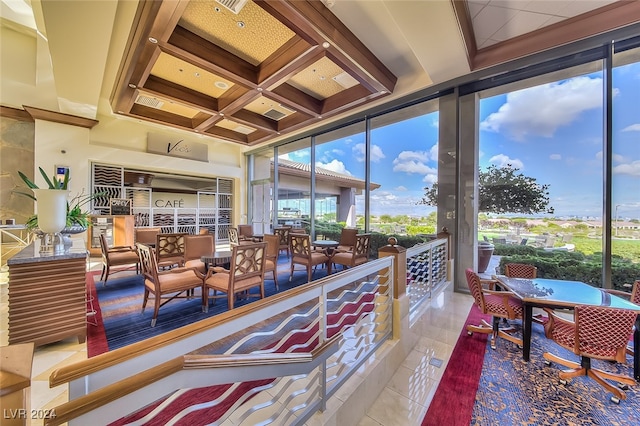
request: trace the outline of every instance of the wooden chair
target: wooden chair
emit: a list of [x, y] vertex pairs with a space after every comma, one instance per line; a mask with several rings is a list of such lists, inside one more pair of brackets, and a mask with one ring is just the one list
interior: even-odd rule
[[253, 243], [233, 246], [230, 269], [227, 270], [221, 267], [215, 267], [210, 269], [204, 279], [203, 286], [203, 301], [204, 311], [208, 312], [209, 289], [214, 289], [213, 299], [225, 296], [216, 296], [217, 291], [221, 291], [225, 293], [228, 301], [228, 306], [229, 310], [233, 309], [235, 300], [236, 294], [243, 291], [245, 297], [252, 297], [248, 290], [253, 287], [259, 287], [260, 293], [258, 298], [264, 298], [264, 264], [266, 249], [266, 243]]
[[156, 236], [156, 244], [155, 249], [157, 264], [160, 269], [179, 267], [184, 266], [185, 259], [184, 255], [185, 251], [184, 239], [186, 234], [182, 233], [161, 233]]
[[493, 317], [491, 325], [483, 320], [481, 325], [467, 325], [467, 331], [470, 336], [475, 332], [492, 335], [491, 346], [495, 350], [497, 338], [501, 337], [516, 344], [521, 347], [523, 344], [522, 340], [510, 335], [511, 328], [499, 328], [500, 318], [513, 319], [522, 319], [524, 309], [521, 301], [517, 298], [511, 292], [490, 290], [483, 288], [480, 278], [472, 269], [466, 269], [466, 277], [468, 286], [477, 306], [483, 314], [488, 314]]
[[339, 247], [338, 248], [331, 257], [331, 263], [334, 264], [342, 265], [344, 269], [362, 264], [368, 262], [369, 258], [370, 240], [372, 234], [357, 234], [354, 243], [352, 250], [348, 251], [341, 251]]
[[204, 275], [207, 273], [205, 263], [201, 261], [201, 256], [212, 256], [215, 251], [215, 242], [213, 234], [200, 234], [198, 235], [186, 235], [184, 240], [185, 242], [185, 254], [184, 252], [185, 267], [194, 268]]
[[238, 230], [235, 228], [231, 227], [228, 229], [229, 243], [231, 247], [232, 248], [239, 245], [240, 244]]
[[328, 274], [331, 273], [330, 257], [323, 251], [318, 251], [312, 250], [310, 236], [306, 234], [290, 234], [291, 248], [291, 270], [289, 280], [290, 282], [292, 280], [294, 269], [296, 264], [303, 265], [306, 269], [309, 283], [312, 279], [312, 271], [317, 265], [326, 264], [328, 269]]
[[157, 235], [161, 232], [161, 227], [156, 227], [154, 228], [135, 228], [135, 242], [143, 244], [152, 246], [156, 244], [157, 239]]
[[[137, 244], [139, 254], [144, 276], [144, 295], [142, 307], [142, 312], [144, 312], [149, 296], [153, 294], [154, 300], [154, 311], [151, 323], [151, 327], [155, 326], [160, 307], [177, 298], [192, 298], [193, 290], [200, 288], [201, 290], [203, 283], [203, 276], [198, 273], [194, 268], [179, 267], [163, 271], [159, 271], [155, 255], [152, 248], [142, 244]], [[202, 298], [203, 311], [204, 309], [205, 299], [203, 293]]]
[[247, 241], [250, 242], [260, 242], [259, 239], [254, 238], [253, 231], [253, 226], [248, 224], [243, 224], [245, 225], [238, 225], [238, 238], [239, 242]]
[[550, 309], [545, 308], [550, 320], [545, 324], [545, 333], [546, 337], [553, 340], [559, 345], [582, 357], [579, 363], [561, 358], [548, 352], [543, 353], [543, 357], [550, 363], [554, 362], [571, 369], [559, 372], [560, 383], [566, 384], [567, 380], [582, 375], [590, 377], [612, 394], [611, 401], [619, 403], [621, 399], [626, 399], [626, 395], [623, 391], [605, 380], [610, 380], [627, 386], [637, 384], [633, 378], [597, 369], [591, 366], [591, 360], [596, 359], [612, 361], [622, 363], [626, 361], [626, 349], [637, 315], [635, 311], [599, 306], [576, 306], [574, 313], [574, 321], [567, 320], [558, 316]]
[[276, 290], [279, 290], [277, 278], [277, 267], [279, 251], [279, 236], [270, 234], [264, 234], [263, 241], [267, 244], [266, 247], [265, 264], [264, 269], [265, 273], [272, 272], [275, 286]]
[[100, 234], [99, 238], [100, 242], [102, 257], [102, 262], [103, 266], [100, 280], [106, 285], [109, 275], [112, 274], [111, 269], [112, 267], [129, 265], [127, 268], [119, 269], [112, 273], [115, 273], [130, 270], [135, 266], [136, 273], [139, 273], [139, 268], [140, 262], [137, 250], [135, 246], [117, 246], [109, 247], [106, 238], [104, 234]]
[[283, 226], [281, 227], [274, 228], [274, 234], [279, 237], [279, 252], [284, 250], [287, 254], [287, 258], [289, 258], [291, 253], [290, 242], [291, 226]]
[[356, 243], [356, 237], [358, 233], [358, 229], [354, 228], [342, 228], [341, 234], [338, 247], [337, 248], [338, 251], [346, 252], [347, 251], [352, 251]]

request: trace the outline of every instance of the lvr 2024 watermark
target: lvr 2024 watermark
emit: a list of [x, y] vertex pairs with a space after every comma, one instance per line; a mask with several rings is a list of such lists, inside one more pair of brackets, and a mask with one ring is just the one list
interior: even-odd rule
[[28, 410], [23, 408], [13, 409], [3, 409], [3, 418], [6, 419], [51, 419], [56, 417], [55, 409], [34, 409]]

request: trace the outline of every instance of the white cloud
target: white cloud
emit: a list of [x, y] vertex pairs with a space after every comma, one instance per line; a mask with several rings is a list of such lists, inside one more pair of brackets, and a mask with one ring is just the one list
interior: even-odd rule
[[326, 163], [316, 162], [316, 167], [320, 167], [331, 171], [348, 175], [352, 175], [346, 168], [344, 164], [340, 161], [335, 159], [330, 162]]
[[512, 159], [506, 155], [502, 154], [497, 154], [499, 155], [494, 156], [489, 159], [489, 162], [499, 167], [503, 167], [509, 164], [518, 169], [524, 169], [524, 165], [521, 160], [517, 159]]
[[[561, 82], [556, 82], [509, 93], [505, 104], [501, 106], [497, 112], [491, 114], [481, 123], [480, 128], [488, 131], [499, 132], [504, 131], [512, 138], [516, 140], [523, 140], [528, 135], [537, 135], [551, 138], [559, 127], [569, 125], [584, 111], [602, 107], [602, 79], [580, 76]], [[618, 93], [615, 89], [614, 95]]]
[[432, 184], [438, 181], [438, 177], [437, 174], [433, 173], [428, 173], [430, 174], [425, 175], [422, 181], [428, 184]]
[[[627, 161], [627, 159], [623, 156], [622, 155], [613, 153], [612, 156], [612, 158], [613, 162], [622, 163]], [[603, 156], [603, 152], [602, 151], [598, 151], [596, 154], [596, 159], [601, 160], [602, 160]]]
[[400, 185], [400, 186], [394, 188], [394, 191], [407, 191], [407, 188], [404, 186]]
[[[371, 162], [379, 163], [381, 159], [386, 158], [382, 150], [378, 145], [372, 144], [371, 147], [371, 154], [370, 152]], [[364, 162], [365, 158], [365, 143], [357, 143], [352, 149], [354, 155], [359, 162]]]
[[413, 174], [433, 174], [438, 173], [436, 169], [429, 167], [426, 163], [429, 158], [429, 153], [422, 151], [402, 151], [393, 162], [393, 172], [403, 172]]
[[438, 143], [436, 142], [431, 148], [429, 152], [429, 155], [430, 159], [437, 162], [438, 160]]
[[562, 158], [561, 154], [552, 154], [548, 157], [552, 160], [560, 160]]
[[634, 161], [630, 163], [620, 164], [613, 167], [612, 172], [615, 174], [621, 174], [633, 176], [640, 176], [640, 160]]
[[640, 131], [640, 123], [637, 123], [626, 127], [622, 130], [623, 132], [632, 131]]

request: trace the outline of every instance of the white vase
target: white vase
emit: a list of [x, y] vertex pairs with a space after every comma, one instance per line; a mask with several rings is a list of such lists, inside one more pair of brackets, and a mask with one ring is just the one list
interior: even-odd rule
[[68, 191], [64, 190], [48, 189], [32, 189], [37, 200], [38, 214], [38, 228], [43, 232], [49, 234], [59, 233], [66, 226], [67, 208], [67, 201]]

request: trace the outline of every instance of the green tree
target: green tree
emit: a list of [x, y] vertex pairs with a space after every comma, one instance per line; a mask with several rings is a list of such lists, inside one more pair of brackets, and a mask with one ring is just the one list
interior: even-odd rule
[[[553, 213], [554, 209], [549, 206], [549, 184], [538, 184], [535, 178], [529, 177], [519, 173], [519, 169], [509, 164], [503, 167], [489, 166], [486, 171], [479, 170], [479, 211], [499, 214], [508, 213], [533, 214], [543, 212]], [[432, 186], [424, 188], [425, 192], [424, 197], [417, 203], [433, 206], [437, 205], [437, 194], [438, 188], [436, 182]]]

